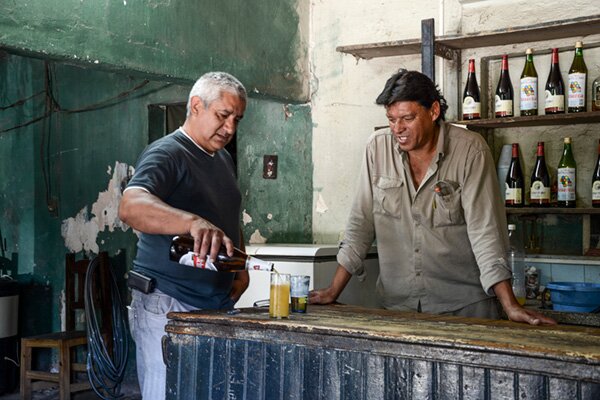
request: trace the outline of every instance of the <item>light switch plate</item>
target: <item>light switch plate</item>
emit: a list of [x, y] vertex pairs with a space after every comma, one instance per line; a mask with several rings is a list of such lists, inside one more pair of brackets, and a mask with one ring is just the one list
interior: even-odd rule
[[263, 179], [277, 179], [278, 156], [276, 155], [263, 155]]

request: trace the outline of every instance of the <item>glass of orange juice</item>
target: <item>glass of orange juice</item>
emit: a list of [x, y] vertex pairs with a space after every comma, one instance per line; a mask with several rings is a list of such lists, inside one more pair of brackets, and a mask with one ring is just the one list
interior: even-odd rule
[[271, 273], [270, 282], [269, 316], [273, 318], [289, 318], [290, 287], [290, 274]]

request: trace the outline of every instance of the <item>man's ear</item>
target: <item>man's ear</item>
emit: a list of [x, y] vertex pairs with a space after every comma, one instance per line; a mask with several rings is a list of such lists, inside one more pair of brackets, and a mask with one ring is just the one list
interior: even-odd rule
[[436, 121], [440, 115], [441, 110], [439, 101], [434, 101], [431, 106], [430, 111], [432, 119], [432, 121]]
[[200, 97], [196, 96], [192, 96], [190, 103], [191, 109], [191, 113], [192, 115], [196, 115], [200, 113], [200, 112], [204, 110], [204, 104]]

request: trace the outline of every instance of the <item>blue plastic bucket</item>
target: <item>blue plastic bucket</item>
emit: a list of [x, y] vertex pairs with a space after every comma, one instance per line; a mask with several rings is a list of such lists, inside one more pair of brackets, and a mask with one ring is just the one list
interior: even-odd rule
[[550, 290], [551, 300], [553, 305], [553, 309], [557, 311], [580, 312], [591, 312], [597, 310], [600, 306], [600, 284], [593, 283], [571, 282], [550, 282], [546, 287]]

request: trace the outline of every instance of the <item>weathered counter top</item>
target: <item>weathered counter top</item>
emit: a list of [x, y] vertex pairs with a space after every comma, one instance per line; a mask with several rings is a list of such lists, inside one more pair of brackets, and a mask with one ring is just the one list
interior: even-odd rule
[[[344, 337], [350, 343], [355, 343], [350, 339], [371, 340], [388, 345], [392, 342], [417, 345], [422, 350], [408, 355], [422, 357], [423, 344], [444, 359], [465, 360], [477, 353], [482, 357], [477, 362], [485, 362], [485, 356], [491, 353], [588, 365], [585, 379], [600, 382], [600, 328], [569, 326], [534, 326], [506, 321], [500, 321], [373, 309], [342, 305], [318, 306], [310, 305], [308, 314], [291, 314], [289, 319], [270, 319], [266, 309], [253, 308], [243, 309], [237, 314], [230, 315], [224, 312], [201, 311], [188, 313], [170, 313], [166, 332], [182, 333], [197, 335], [210, 334], [214, 327], [214, 333], [226, 337], [253, 337], [239, 334], [243, 331], [273, 330], [273, 340], [289, 340], [298, 342], [313, 343], [309, 335], [335, 335], [338, 339], [335, 346], [344, 347]], [[557, 365], [557, 374], [562, 374], [561, 365]], [[546, 370], [551, 366], [546, 362], [542, 369]], [[200, 322], [203, 329], [197, 329]], [[371, 347], [379, 347], [373, 342]], [[468, 353], [459, 354], [463, 350]], [[441, 355], [445, 350], [446, 356]]]
[[590, 400], [600, 398], [600, 329], [593, 327], [567, 326], [534, 326], [509, 322], [391, 311], [343, 305], [318, 306], [310, 305], [307, 314], [291, 314], [289, 319], [270, 319], [266, 308], [246, 308], [235, 314], [213, 311], [201, 311], [186, 313], [170, 313], [163, 350], [167, 361], [167, 400], [207, 400], [236, 398], [259, 399], [403, 399], [410, 398], [497, 399], [532, 400], [565, 399]]

